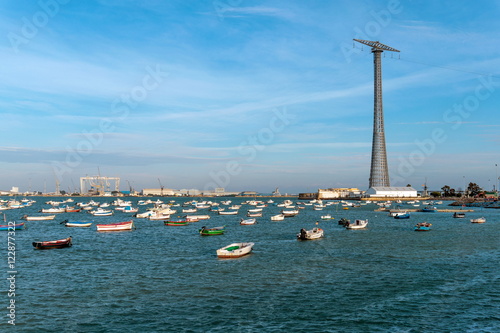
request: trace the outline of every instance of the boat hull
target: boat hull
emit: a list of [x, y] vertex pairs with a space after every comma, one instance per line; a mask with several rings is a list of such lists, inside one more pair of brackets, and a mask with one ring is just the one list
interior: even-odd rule
[[238, 258], [247, 255], [252, 251], [254, 243], [233, 243], [225, 247], [221, 248], [216, 251], [218, 259], [219, 258]]
[[97, 231], [123, 231], [132, 230], [133, 226], [133, 221], [128, 221], [130, 222], [125, 222], [109, 224], [98, 224], [96, 225], [97, 229]]
[[33, 242], [32, 244], [35, 248], [36, 249], [51, 249], [60, 248], [71, 247], [72, 245], [72, 239], [70, 236], [69, 238], [53, 241]]
[[5, 231], [20, 230], [24, 229], [25, 225], [25, 224], [23, 221], [22, 223], [7, 225], [0, 225], [0, 231]]

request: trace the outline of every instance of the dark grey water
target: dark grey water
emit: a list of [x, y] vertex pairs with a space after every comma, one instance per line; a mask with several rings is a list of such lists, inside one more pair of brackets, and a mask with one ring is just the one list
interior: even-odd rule
[[[60, 214], [54, 221], [27, 222], [28, 229], [16, 232], [16, 329], [20, 331], [109, 332], [363, 332], [500, 332], [499, 250], [500, 211], [486, 209], [467, 214], [467, 219], [453, 219], [451, 213], [413, 213], [410, 220], [394, 220], [384, 213], [374, 212], [375, 204], [345, 211], [331, 205], [323, 211], [315, 211], [309, 206], [296, 217], [273, 223], [268, 217], [279, 212], [279, 207], [267, 207], [256, 225], [239, 226], [239, 216], [219, 216], [212, 212], [210, 220], [177, 227], [167, 227], [161, 222], [135, 218], [137, 229], [129, 232], [99, 233], [94, 228], [67, 228], [58, 223], [64, 219], [115, 222], [129, 220], [129, 214], [119, 213], [111, 217], [93, 217], [85, 213]], [[238, 240], [255, 242], [254, 253], [239, 259], [216, 259], [215, 250]], [[60, 239], [72, 235], [74, 245], [70, 248], [40, 251], [32, 248], [31, 241]], [[314, 241], [297, 241], [295, 235], [302, 228], [313, 228], [317, 220], [325, 232], [325, 238]], [[340, 217], [370, 219], [367, 230], [346, 230], [336, 224]], [[45, 205], [45, 198], [37, 198], [38, 203], [28, 208], [6, 211], [8, 221], [35, 212]], [[211, 226], [227, 225], [227, 233], [221, 236], [201, 237], [197, 232], [202, 225]], [[0, 327], [9, 328], [7, 313], [9, 282], [4, 280], [3, 307], [5, 315]], [[7, 278], [7, 235], [5, 231], [1, 236], [3, 258], [1, 268]], [[414, 232], [412, 226], [421, 221], [431, 222], [434, 228], [428, 232]], [[488, 218], [485, 224], [471, 224], [468, 219], [482, 216]], [[327, 212], [337, 219], [321, 222], [319, 217]], [[251, 207], [242, 205], [241, 216]], [[88, 201], [85, 197], [74, 201]], [[242, 199], [231, 199], [235, 204]]]

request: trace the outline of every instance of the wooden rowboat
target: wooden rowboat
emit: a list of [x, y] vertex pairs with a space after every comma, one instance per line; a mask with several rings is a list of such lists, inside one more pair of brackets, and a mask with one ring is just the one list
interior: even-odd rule
[[12, 223], [14, 222], [8, 222], [13, 224], [1, 225], [0, 226], [0, 231], [6, 231], [19, 230], [24, 229], [25, 225], [25, 223], [24, 222], [15, 224]]
[[54, 219], [56, 215], [38, 216], [33, 216], [23, 215], [25, 216], [21, 217], [27, 221], [39, 221], [52, 220]]
[[132, 230], [133, 226], [133, 222], [132, 220], [130, 221], [117, 223], [105, 224], [97, 224], [97, 231], [121, 231]]
[[166, 220], [168, 221], [164, 221], [164, 225], [167, 226], [183, 226], [188, 225], [189, 221], [187, 220]]
[[93, 222], [82, 221], [78, 221], [70, 222], [66, 220], [64, 223], [66, 227], [89, 227], [91, 226]]
[[229, 245], [219, 249], [216, 252], [218, 257], [221, 258], [238, 258], [248, 254], [252, 251], [254, 244], [255, 243], [249, 242], [245, 243], [233, 243]]
[[51, 241], [34, 242], [32, 243], [36, 250], [37, 249], [51, 249], [60, 248], [71, 247], [72, 245], [72, 237], [67, 237], [69, 238], [59, 240]]
[[225, 226], [216, 227], [212, 228], [206, 228], [204, 225], [199, 231], [200, 235], [205, 236], [217, 235], [221, 235], [224, 234], [225, 230]]

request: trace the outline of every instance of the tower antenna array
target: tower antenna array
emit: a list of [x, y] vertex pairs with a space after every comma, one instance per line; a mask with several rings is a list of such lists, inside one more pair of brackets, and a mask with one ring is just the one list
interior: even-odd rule
[[371, 47], [371, 51], [374, 56], [374, 117], [373, 132], [372, 149], [371, 166], [369, 183], [369, 187], [390, 187], [390, 183], [389, 179], [386, 149], [383, 112], [382, 93], [382, 79], [381, 56], [382, 51], [400, 52], [400, 51], [377, 41], [373, 41], [354, 39], [357, 42]]

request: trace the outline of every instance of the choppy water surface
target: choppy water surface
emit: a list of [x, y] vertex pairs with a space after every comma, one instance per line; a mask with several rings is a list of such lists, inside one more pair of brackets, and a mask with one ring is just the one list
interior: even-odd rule
[[[310, 205], [297, 216], [280, 222], [271, 222], [269, 217], [282, 209], [269, 205], [256, 225], [240, 226], [239, 220], [251, 206], [243, 205], [238, 216], [220, 216], [210, 212], [212, 219], [177, 227], [165, 227], [162, 222], [136, 218], [136, 231], [99, 233], [94, 228], [68, 228], [58, 223], [63, 220], [93, 220], [98, 223], [129, 221], [131, 214], [118, 213], [110, 217], [93, 217], [85, 213], [60, 213], [54, 221], [27, 222], [28, 229], [16, 232], [16, 329], [22, 331], [114, 332], [130, 331], [139, 332], [393, 332], [500, 332], [499, 250], [500, 210], [478, 209], [463, 219], [453, 219], [451, 213], [413, 213], [410, 220], [394, 220], [370, 205], [344, 210], [336, 204], [315, 212]], [[215, 250], [239, 240], [255, 242], [253, 254], [239, 259], [216, 259]], [[63, 239], [71, 234], [74, 246], [70, 248], [40, 251], [32, 248], [31, 241]], [[313, 228], [318, 220], [325, 233], [325, 238], [314, 241], [297, 241], [295, 236], [301, 228]], [[47, 198], [36, 198], [37, 203], [27, 208], [5, 211], [8, 220], [14, 220], [25, 214], [33, 214], [46, 205]], [[370, 219], [367, 230], [346, 230], [336, 223], [341, 217]], [[227, 225], [226, 235], [201, 238], [197, 231], [202, 225], [211, 226]], [[433, 228], [428, 232], [413, 232], [413, 224], [423, 221], [432, 222]], [[2, 270], [7, 277], [6, 232], [2, 236], [3, 251]], [[471, 224], [469, 219], [482, 216], [488, 218], [485, 224]], [[330, 213], [336, 220], [321, 221], [320, 216]], [[4, 292], [4, 310], [10, 301]], [[75, 202], [86, 202], [89, 198], [75, 198]], [[1, 327], [9, 328], [5, 315]], [[236, 204], [244, 199], [230, 198]], [[191, 199], [174, 199], [180, 203]], [[114, 200], [99, 198], [101, 202]], [[9, 289], [6, 281], [3, 290]]]

